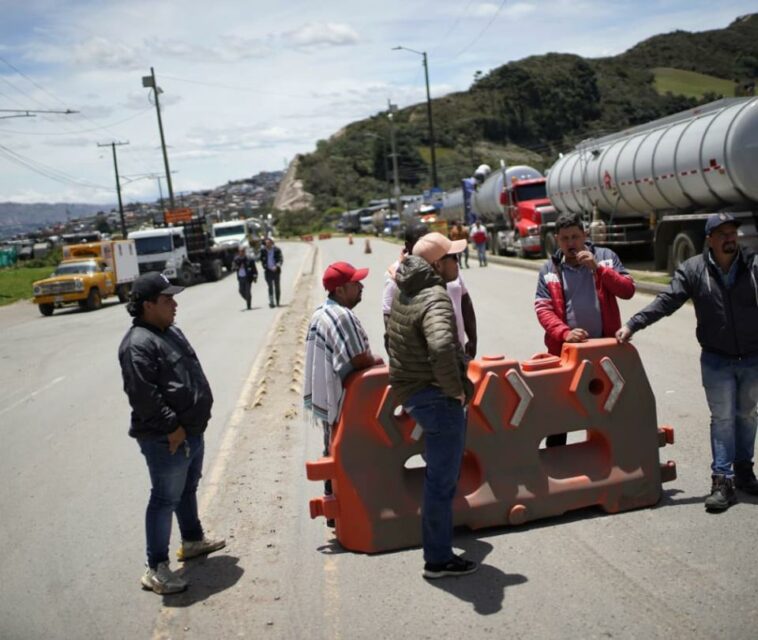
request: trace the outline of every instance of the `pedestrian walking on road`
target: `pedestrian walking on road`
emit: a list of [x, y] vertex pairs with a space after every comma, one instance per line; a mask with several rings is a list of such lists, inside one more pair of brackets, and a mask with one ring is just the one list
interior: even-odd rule
[[[343, 384], [350, 373], [382, 363], [381, 359], [371, 353], [368, 338], [353, 309], [361, 301], [363, 286], [362, 281], [368, 274], [368, 269], [357, 269], [347, 262], [338, 262], [328, 266], [322, 277], [323, 286], [328, 293], [326, 301], [315, 310], [311, 318], [306, 337], [306, 352], [303, 395], [304, 408], [312, 420], [323, 428], [324, 456], [329, 455], [330, 451], [332, 429], [339, 417], [343, 395]], [[332, 495], [331, 480], [326, 480], [325, 485], [325, 495]], [[334, 522], [329, 520], [326, 525], [334, 527]]]
[[[477, 346], [477, 328], [476, 317], [472, 299], [459, 272], [457, 279], [445, 284], [452, 303], [455, 315], [458, 338], [468, 360], [472, 359], [476, 356]], [[418, 239], [428, 233], [428, 228], [424, 223], [408, 226], [404, 235], [405, 243], [399, 259], [388, 268], [385, 277], [382, 302], [382, 308], [385, 330], [385, 349], [388, 345], [388, 337], [386, 332], [393, 298], [397, 288], [395, 280], [395, 274], [401, 262], [406, 256], [411, 254]], [[466, 241], [463, 237], [458, 239]], [[459, 259], [461, 254], [456, 254]]]
[[260, 252], [260, 259], [268, 288], [269, 304], [270, 307], [279, 306], [281, 294], [280, 285], [281, 269], [283, 262], [282, 250], [276, 245], [271, 237], [267, 237], [264, 242], [264, 246]]
[[[564, 342], [584, 342], [589, 339], [614, 336], [621, 325], [621, 321], [617, 298], [629, 299], [635, 294], [635, 283], [621, 262], [617, 254], [608, 248], [596, 247], [588, 241], [581, 218], [576, 214], [562, 214], [556, 221], [555, 229], [558, 248], [554, 254], [548, 258], [540, 270], [534, 304], [537, 317], [545, 332], [545, 344], [550, 354], [559, 356]], [[550, 447], [566, 444], [566, 433], [549, 435], [546, 444]]]
[[251, 310], [251, 287], [253, 283], [257, 281], [258, 273], [255, 261], [247, 255], [246, 249], [240, 246], [238, 254], [233, 261], [233, 268], [237, 275], [238, 287], [240, 295], [246, 302], [247, 309]]
[[461, 221], [456, 221], [450, 231], [449, 236], [452, 241], [461, 240], [466, 240], [466, 246], [463, 252], [458, 255], [459, 267], [469, 268], [469, 249], [468, 245], [469, 237], [469, 231], [463, 224]]
[[204, 452], [204, 433], [210, 418], [213, 399], [210, 387], [196, 354], [184, 335], [174, 324], [177, 305], [174, 296], [182, 291], [184, 287], [172, 286], [161, 273], [152, 272], [139, 276], [133, 283], [127, 310], [135, 320], [121, 342], [118, 353], [124, 388], [132, 408], [129, 435], [137, 440], [148, 467], [152, 487], [145, 518], [147, 566], [141, 580], [142, 587], [162, 595], [184, 591], [188, 583], [179, 575], [170, 570], [168, 554], [173, 515], [177, 517], [182, 539], [177, 556], [182, 561], [224, 548], [225, 540], [206, 538], [199, 518], [196, 494], [201, 475]]
[[470, 239], [474, 242], [477, 252], [480, 267], [487, 266], [487, 257], [486, 253], [488, 234], [486, 227], [478, 220], [476, 220], [470, 231]]
[[402, 261], [395, 276], [398, 291], [393, 298], [388, 326], [389, 342], [389, 378], [396, 398], [424, 432], [426, 466], [422, 515], [422, 534], [424, 561], [423, 576], [429, 579], [470, 574], [478, 568], [477, 564], [454, 554], [452, 548], [453, 526], [452, 504], [459, 478], [465, 443], [466, 421], [464, 408], [473, 393], [473, 384], [467, 379], [464, 353], [457, 334], [454, 309], [444, 283], [456, 280], [459, 271], [457, 256], [464, 249], [465, 241], [459, 240], [454, 242], [435, 231], [420, 238], [413, 248], [413, 253]]
[[675, 312], [689, 299], [693, 302], [697, 320], [696, 337], [701, 347], [700, 361], [702, 382], [711, 414], [710, 431], [712, 456], [711, 471], [711, 493], [705, 500], [705, 509], [714, 512], [724, 511], [737, 501], [735, 487], [751, 495], [758, 495], [758, 482], [753, 470], [754, 449], [758, 419], [758, 254], [739, 246], [737, 230], [741, 222], [728, 213], [710, 214], [705, 224], [706, 246], [704, 252], [685, 261], [677, 270], [668, 288], [628, 321], [616, 334], [620, 342], [627, 342], [634, 333]]

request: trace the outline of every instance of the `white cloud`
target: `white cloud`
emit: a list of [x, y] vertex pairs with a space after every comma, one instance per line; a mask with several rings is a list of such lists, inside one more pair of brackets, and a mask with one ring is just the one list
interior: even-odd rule
[[308, 49], [324, 47], [345, 46], [356, 45], [361, 39], [354, 29], [347, 24], [333, 23], [308, 23], [294, 30], [282, 33], [281, 38], [285, 45], [303, 49]]

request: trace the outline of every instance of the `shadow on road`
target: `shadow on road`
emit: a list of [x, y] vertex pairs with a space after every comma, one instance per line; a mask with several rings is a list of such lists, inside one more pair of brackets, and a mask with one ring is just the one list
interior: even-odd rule
[[236, 584], [244, 573], [244, 569], [238, 566], [239, 558], [227, 555], [213, 556], [187, 562], [182, 576], [188, 580], [190, 584], [185, 592], [173, 595], [167, 595], [163, 597], [163, 603], [165, 607], [182, 608], [187, 607], [202, 601], [215, 594], [225, 590]]
[[484, 563], [484, 559], [493, 549], [493, 545], [472, 536], [456, 536], [455, 546], [464, 549], [464, 557], [479, 563], [480, 567], [476, 573], [467, 576], [457, 577], [448, 577], [427, 581], [429, 585], [441, 589], [462, 600], [472, 604], [475, 612], [482, 616], [498, 613], [502, 608], [506, 588], [526, 583], [528, 579], [522, 574], [507, 574], [497, 567]]

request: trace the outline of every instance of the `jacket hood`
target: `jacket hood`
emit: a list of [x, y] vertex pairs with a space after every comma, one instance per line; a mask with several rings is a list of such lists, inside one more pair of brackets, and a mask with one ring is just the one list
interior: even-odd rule
[[444, 285], [442, 278], [433, 270], [430, 264], [423, 259], [417, 256], [409, 255], [399, 265], [395, 275], [395, 281], [400, 291], [407, 295], [413, 296], [421, 290], [436, 285]]

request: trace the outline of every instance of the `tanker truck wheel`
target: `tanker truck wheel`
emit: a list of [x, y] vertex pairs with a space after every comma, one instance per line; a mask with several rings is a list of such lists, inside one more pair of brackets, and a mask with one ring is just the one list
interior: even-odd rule
[[684, 261], [700, 253], [698, 248], [701, 244], [696, 233], [689, 230], [685, 230], [678, 233], [674, 238], [672, 245], [672, 274]]

